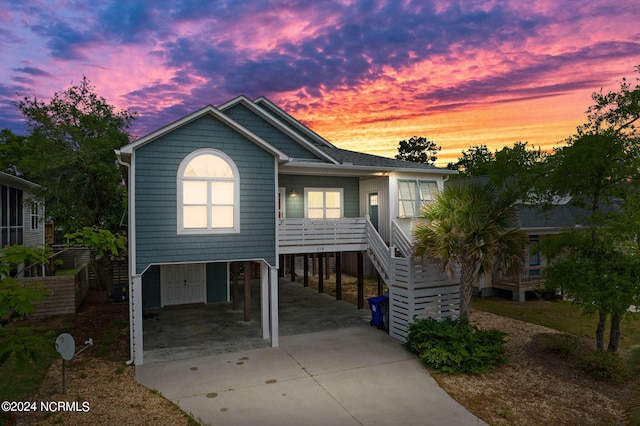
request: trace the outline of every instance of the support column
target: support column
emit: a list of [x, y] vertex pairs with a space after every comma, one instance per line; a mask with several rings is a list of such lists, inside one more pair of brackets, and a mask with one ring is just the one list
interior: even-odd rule
[[303, 286], [308, 288], [309, 284], [309, 272], [308, 261], [309, 257], [306, 253], [303, 256], [304, 267], [303, 265]]
[[384, 288], [383, 283], [381, 277], [379, 273], [377, 273], [377, 278], [378, 292], [378, 296], [380, 296], [384, 295]]
[[357, 252], [357, 275], [358, 273], [357, 282], [357, 305], [358, 309], [364, 309], [364, 256], [362, 251]]
[[251, 322], [251, 287], [250, 283], [251, 275], [250, 277], [251, 266], [251, 262], [246, 261], [244, 264], [244, 322]]
[[324, 293], [324, 269], [323, 267], [324, 253], [318, 255], [318, 292], [320, 293]]
[[316, 254], [312, 254], [312, 275], [316, 275], [316, 271], [317, 267], [316, 262]]
[[293, 253], [290, 257], [290, 271], [291, 281], [294, 282], [295, 282], [295, 256]]
[[239, 309], [239, 262], [232, 262], [232, 293], [231, 297], [232, 301], [232, 311], [238, 311]]
[[269, 276], [270, 280], [270, 313], [271, 347], [279, 347], [279, 327], [278, 292], [279, 288], [278, 283], [278, 270], [274, 268], [269, 268], [270, 270]]
[[142, 285], [142, 275], [135, 275], [131, 277], [130, 286], [129, 298], [131, 317], [130, 325], [131, 341], [131, 355], [135, 365], [143, 365], [143, 328]]
[[328, 280], [330, 280], [330, 254], [328, 253], [322, 255], [324, 256], [326, 261], [325, 266], [325, 270], [326, 274], [325, 278]]
[[336, 300], [342, 300], [342, 261], [341, 263], [342, 252], [337, 252], [335, 253], [336, 259]]
[[267, 263], [263, 261], [259, 261], [260, 273], [260, 284], [261, 294], [260, 298], [261, 302], [261, 317], [262, 333], [263, 339], [267, 339], [270, 337], [269, 320], [269, 268]]

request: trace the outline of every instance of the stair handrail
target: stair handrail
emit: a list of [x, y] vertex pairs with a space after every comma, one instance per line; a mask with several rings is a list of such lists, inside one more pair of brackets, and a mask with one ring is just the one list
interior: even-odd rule
[[412, 257], [413, 253], [413, 245], [410, 239], [404, 232], [400, 226], [397, 221], [392, 219], [391, 245], [396, 247], [402, 255], [403, 257], [408, 258]]
[[[367, 242], [369, 247], [375, 256], [381, 269], [381, 275], [386, 274], [389, 276], [391, 275], [391, 262], [390, 249], [375, 228], [370, 220], [370, 216], [365, 216], [367, 233]], [[377, 269], [379, 265], [375, 265]]]

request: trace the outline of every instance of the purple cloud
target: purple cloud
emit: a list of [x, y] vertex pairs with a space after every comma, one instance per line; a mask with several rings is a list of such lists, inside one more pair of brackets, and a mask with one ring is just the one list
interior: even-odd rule
[[[152, 62], [154, 69], [136, 73], [135, 84], [109, 82], [110, 95], [125, 104], [120, 107], [140, 112], [140, 118], [135, 124], [136, 131], [144, 133], [172, 121], [183, 114], [210, 103], [216, 104], [236, 95], [297, 96], [287, 104], [298, 111], [307, 111], [322, 103], [328, 105], [326, 94], [384, 83], [396, 89], [386, 99], [375, 98], [377, 110], [393, 112], [399, 103], [424, 104], [417, 113], [464, 108], [476, 103], [501, 102], [558, 95], [579, 90], [595, 90], [606, 81], [620, 77], [618, 69], [583, 72], [593, 62], [629, 62], [629, 71], [640, 57], [640, 31], [632, 17], [640, 15], [640, 5], [631, 0], [589, 2], [578, 7], [551, 0], [534, 6], [514, 0], [480, 3], [470, 0], [450, 2], [435, 0], [366, 0], [347, 3], [337, 0], [308, 1], [304, 0], [163, 0], [156, 2], [125, 2], [110, 0], [58, 3], [28, 0], [0, 6], [2, 23], [0, 49], [7, 61], [0, 75], [0, 127], [16, 126], [15, 114], [8, 114], [12, 94], [1, 89], [17, 85], [25, 95], [38, 89], [38, 95], [60, 91], [83, 74], [95, 81], [94, 75], [108, 81], [107, 73], [134, 66], [135, 60]], [[579, 36], [594, 18], [607, 29], [593, 28], [588, 37]], [[407, 78], [398, 78], [416, 67], [421, 72]], [[158, 111], [158, 105], [172, 105]], [[442, 79], [449, 71], [451, 79]]]

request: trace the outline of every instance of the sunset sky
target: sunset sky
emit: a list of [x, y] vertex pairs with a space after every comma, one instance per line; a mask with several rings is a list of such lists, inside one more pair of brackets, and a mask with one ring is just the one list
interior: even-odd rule
[[330, 0], [170, 0], [150, 1], [86, 0], [47, 1], [11, 0], [0, 3], [0, 127], [27, 134], [21, 115], [12, 103], [25, 96], [47, 99], [55, 92], [63, 91], [86, 76], [96, 88], [97, 93], [118, 108], [139, 112], [131, 133], [137, 138], [208, 104], [218, 105], [240, 94], [253, 98], [263, 94], [338, 147], [394, 157], [400, 140], [422, 135], [442, 146], [438, 166], [457, 159], [464, 148], [485, 143], [493, 150], [524, 140], [548, 150], [575, 132], [576, 126], [584, 122], [593, 91], [618, 89], [621, 77], [636, 79], [635, 66], [640, 65], [640, 2], [636, 0], [496, 0], [492, 1]]

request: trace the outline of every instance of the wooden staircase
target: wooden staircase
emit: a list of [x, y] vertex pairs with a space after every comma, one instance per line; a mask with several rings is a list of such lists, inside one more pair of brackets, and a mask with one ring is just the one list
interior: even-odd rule
[[390, 249], [379, 234], [367, 216], [367, 237], [368, 247], [366, 251], [377, 272], [384, 281], [389, 284], [391, 277], [391, 254]]

